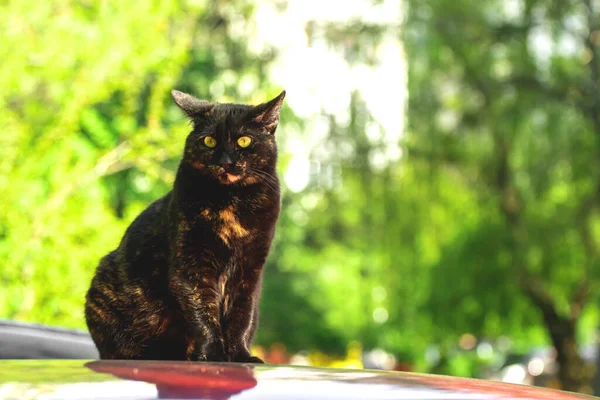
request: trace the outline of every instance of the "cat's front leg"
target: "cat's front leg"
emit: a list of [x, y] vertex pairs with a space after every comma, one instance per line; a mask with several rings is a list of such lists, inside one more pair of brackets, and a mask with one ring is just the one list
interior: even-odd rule
[[231, 361], [235, 362], [258, 363], [265, 363], [259, 357], [252, 356], [249, 349], [256, 325], [258, 299], [260, 288], [261, 270], [257, 269], [250, 272], [246, 271], [246, 277], [240, 286], [231, 305], [224, 315], [224, 335], [227, 352]]
[[170, 276], [169, 285], [170, 290], [177, 300], [181, 308], [186, 324], [186, 329], [191, 335], [193, 351], [189, 359], [201, 361], [229, 361], [221, 332], [220, 321], [220, 301], [216, 289], [217, 280], [212, 268], [187, 268], [173, 268]]

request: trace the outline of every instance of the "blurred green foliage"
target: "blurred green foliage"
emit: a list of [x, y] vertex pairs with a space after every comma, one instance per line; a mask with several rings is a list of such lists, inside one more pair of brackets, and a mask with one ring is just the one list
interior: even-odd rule
[[0, 301], [0, 316], [82, 328], [84, 324], [81, 305], [95, 266], [102, 255], [115, 247], [128, 223], [151, 201], [169, 189], [188, 129], [187, 123], [170, 101], [170, 90], [175, 87], [209, 98], [211, 85], [217, 84], [220, 100], [263, 101], [269, 93], [268, 85], [262, 84], [260, 94], [240, 95], [239, 83], [249, 74], [255, 87], [261, 79], [260, 60], [242, 69], [245, 46], [230, 38], [228, 31], [229, 20], [244, 21], [251, 10], [245, 3], [217, 5], [206, 1], [183, 3], [176, 1], [139, 3], [132, 7], [124, 3], [94, 1], [84, 2], [55, 1], [39, 6], [31, 2], [9, 1], [0, 5], [2, 47], [0, 55], [4, 61], [0, 67], [0, 127], [2, 131], [0, 149], [0, 247], [2, 294]]
[[[600, 8], [586, 0], [549, 1], [543, 0], [511, 1], [439, 1], [411, 2], [405, 37], [409, 51], [410, 135], [406, 143], [412, 167], [430, 176], [433, 203], [442, 205], [455, 229], [440, 245], [440, 257], [431, 264], [431, 295], [426, 304], [436, 312], [434, 321], [444, 335], [464, 331], [491, 337], [509, 334], [520, 348], [545, 339], [555, 345], [563, 388], [588, 392], [592, 370], [584, 367], [576, 346], [594, 341], [598, 314], [600, 272], [598, 256], [600, 188], [600, 62], [599, 58]], [[469, 194], [455, 210], [450, 206], [462, 191]], [[448, 180], [455, 189], [438, 190]]]
[[[303, 192], [284, 191], [283, 210], [265, 278], [257, 343], [283, 342], [290, 350], [315, 349], [341, 354], [351, 340], [360, 340], [366, 348], [383, 347], [423, 370], [432, 368], [424, 354], [434, 345], [444, 358], [455, 355], [458, 339], [467, 333], [493, 341], [509, 337], [515, 352], [568, 339], [577, 344], [592, 343], [598, 321], [598, 262], [600, 170], [599, 28], [598, 11], [585, 1], [524, 0], [514, 2], [519, 12], [507, 12], [501, 0], [439, 0], [410, 2], [403, 32], [409, 67], [408, 128], [401, 140], [403, 155], [399, 161], [374, 167], [371, 156], [388, 144], [366, 137], [366, 126], [377, 122], [357, 92], [350, 102], [350, 124], [339, 124], [329, 115], [330, 133], [318, 147], [333, 150], [326, 160], [319, 159], [321, 171], [331, 171], [331, 177], [315, 176]], [[84, 328], [83, 299], [99, 257], [116, 247], [126, 227], [141, 210], [170, 187], [189, 125], [171, 103], [168, 92], [174, 87], [216, 101], [260, 102], [277, 93], [266, 69], [278, 49], [253, 52], [248, 45], [255, 28], [252, 2], [240, 0], [222, 2], [203, 0], [128, 3], [56, 0], [44, 3], [10, 0], [0, 3], [0, 199], [0, 317]], [[376, 43], [387, 28], [350, 24], [330, 30], [332, 45], [347, 46], [348, 62], [361, 63], [370, 50], [360, 43]], [[486, 360], [455, 357], [438, 372], [473, 375]], [[278, 135], [284, 145], [286, 125], [302, 126], [302, 122], [286, 107]], [[554, 50], [545, 55], [538, 52], [544, 37]], [[290, 156], [283, 151], [279, 168], [284, 171]], [[564, 40], [574, 45], [573, 51], [559, 51]]]

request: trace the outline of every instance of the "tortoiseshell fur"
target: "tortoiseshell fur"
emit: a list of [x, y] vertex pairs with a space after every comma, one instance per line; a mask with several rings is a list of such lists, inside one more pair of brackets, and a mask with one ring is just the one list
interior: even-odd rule
[[[276, 170], [277, 149], [274, 136], [285, 91], [270, 102], [255, 106], [203, 102], [181, 92], [173, 91], [174, 100], [193, 121], [194, 128], [187, 139], [184, 154], [171, 191], [153, 203], [136, 218], [127, 230], [118, 248], [102, 258], [87, 294], [85, 309], [86, 322], [102, 359], [134, 359], [263, 362], [249, 351], [258, 320], [258, 299], [260, 294], [263, 266], [269, 251], [280, 209], [280, 193]], [[243, 149], [235, 143], [240, 136], [250, 136], [253, 144]], [[217, 140], [217, 147], [210, 149], [202, 141], [207, 134]]]

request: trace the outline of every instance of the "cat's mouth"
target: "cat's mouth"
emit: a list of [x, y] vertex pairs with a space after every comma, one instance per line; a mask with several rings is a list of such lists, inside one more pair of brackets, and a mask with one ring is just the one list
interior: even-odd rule
[[220, 172], [219, 170], [218, 178], [221, 183], [229, 185], [229, 184], [233, 184], [239, 181], [243, 178], [243, 172], [235, 173], [231, 171], [227, 171], [223, 169], [222, 168]]
[[223, 184], [229, 185], [237, 182], [244, 178], [245, 174], [245, 162], [244, 165], [237, 165], [230, 168], [220, 167], [217, 171], [219, 181]]

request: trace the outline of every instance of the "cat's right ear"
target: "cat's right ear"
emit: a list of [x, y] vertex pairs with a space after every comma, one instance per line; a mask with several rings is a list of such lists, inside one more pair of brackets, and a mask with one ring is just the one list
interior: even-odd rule
[[200, 100], [191, 95], [176, 90], [172, 90], [171, 93], [174, 101], [186, 114], [190, 118], [194, 119], [206, 116], [211, 113], [216, 104], [214, 104], [206, 101]]

